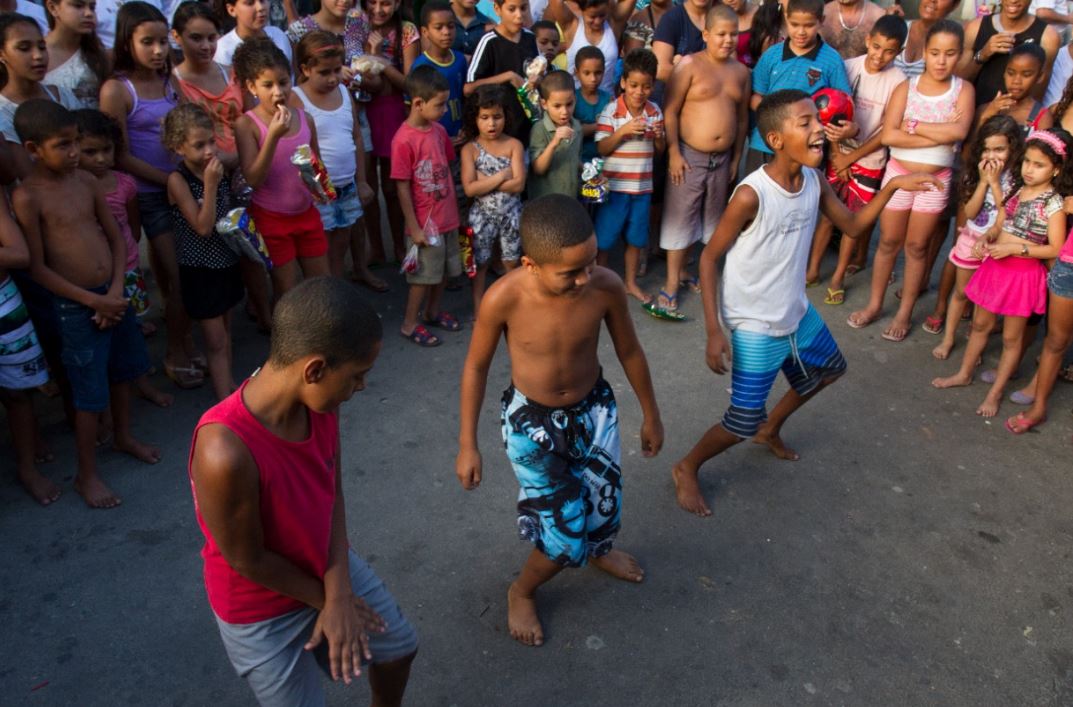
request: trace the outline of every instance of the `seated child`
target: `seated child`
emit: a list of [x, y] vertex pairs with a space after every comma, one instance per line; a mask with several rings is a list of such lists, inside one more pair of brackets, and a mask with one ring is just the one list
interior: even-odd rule
[[[731, 355], [732, 389], [730, 406], [721, 422], [710, 428], [673, 470], [678, 502], [683, 509], [703, 517], [712, 514], [701, 493], [697, 475], [703, 463], [747, 438], [768, 446], [779, 459], [796, 460], [800, 457], [781, 440], [781, 428], [790, 415], [845, 372], [846, 364], [831, 334], [805, 295], [805, 272], [812, 235], [821, 210], [847, 237], [854, 238], [871, 225], [897, 189], [918, 191], [941, 184], [934, 175], [908, 174], [890, 179], [868, 205], [852, 215], [819, 170], [824, 158], [824, 130], [818, 119], [816, 107], [808, 93], [790, 89], [767, 94], [757, 109], [757, 127], [775, 158], [747, 176], [732, 195], [721, 222], [702, 253], [700, 271], [707, 335], [706, 359], [709, 367], [720, 376], [727, 371], [727, 357]], [[780, 369], [791, 385], [768, 419], [765, 403]], [[724, 256], [723, 283], [718, 282], [717, 265]], [[723, 322], [731, 331], [729, 340], [722, 330]]]
[[305, 280], [282, 297], [274, 310], [269, 358], [238, 390], [204, 414], [194, 432], [188, 470], [198, 523], [206, 540], [202, 551], [205, 587], [224, 646], [233, 665], [263, 705], [324, 705], [321, 670], [348, 684], [360, 673], [359, 664], [368, 662], [372, 704], [400, 706], [417, 646], [417, 635], [382, 581], [349, 545], [339, 449], [338, 407], [365, 387], [365, 378], [375, 361], [383, 334], [379, 317], [348, 282], [338, 278], [322, 277]]
[[625, 284], [628, 293], [647, 305], [652, 299], [637, 285], [638, 267], [642, 252], [648, 245], [650, 204], [653, 190], [653, 160], [656, 152], [662, 152], [665, 146], [664, 121], [661, 109], [649, 100], [655, 82], [658, 62], [651, 50], [635, 49], [624, 58], [621, 85], [623, 93], [615, 102], [608, 104], [599, 118], [595, 138], [599, 154], [606, 157], [602, 174], [608, 179], [609, 193], [606, 201], [597, 208], [595, 227], [599, 249], [598, 262], [603, 266], [608, 262], [610, 250], [625, 236]]
[[91, 508], [111, 508], [120, 504], [120, 499], [99, 477], [96, 456], [98, 415], [111, 406], [115, 448], [152, 465], [160, 461], [160, 451], [135, 439], [131, 434], [129, 382], [148, 372], [149, 364], [145, 343], [134, 314], [123, 292], [127, 248], [96, 177], [79, 170], [78, 128], [74, 114], [54, 101], [36, 99], [23, 103], [15, 113], [15, 127], [26, 151], [35, 159], [32, 171], [13, 192], [15, 215], [26, 236], [31, 258], [30, 269], [32, 278], [53, 293], [62, 336], [62, 358], [72, 388], [78, 465], [75, 487]]
[[535, 546], [508, 592], [508, 627], [513, 638], [526, 645], [540, 646], [544, 639], [533, 593], [565, 567], [581, 567], [588, 562], [618, 578], [639, 583], [645, 574], [633, 557], [612, 547], [618, 531], [621, 506], [621, 453], [616, 401], [611, 387], [603, 378], [597, 350], [602, 326], [607, 325], [617, 355], [644, 414], [640, 432], [642, 455], [655, 456], [663, 444], [663, 430], [647, 363], [630, 318], [624, 286], [616, 274], [595, 264], [597, 248], [591, 222], [584, 207], [573, 197], [550, 195], [528, 202], [521, 216], [522, 268], [511, 271], [489, 288], [477, 319], [461, 380], [460, 447], [455, 470], [464, 489], [475, 489], [481, 481], [483, 465], [477, 442], [477, 426], [490, 366], [501, 336], [506, 338], [510, 356], [512, 383], [503, 395], [501, 421], [507, 454], [519, 482], [518, 531]]
[[553, 193], [574, 197], [578, 197], [581, 144], [581, 125], [574, 115], [575, 97], [574, 80], [567, 72], [557, 70], [548, 73], [539, 83], [540, 101], [544, 116], [533, 125], [529, 139], [529, 153], [531, 169], [528, 190], [528, 195], [530, 199]]

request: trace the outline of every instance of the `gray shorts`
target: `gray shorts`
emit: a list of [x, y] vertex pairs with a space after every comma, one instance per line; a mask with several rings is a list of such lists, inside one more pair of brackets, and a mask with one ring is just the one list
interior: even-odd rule
[[721, 218], [727, 203], [731, 178], [729, 171], [731, 152], [707, 153], [696, 150], [681, 141], [678, 146], [689, 169], [685, 171], [682, 184], [676, 185], [668, 178], [665, 187], [660, 238], [660, 247], [666, 250], [683, 250], [698, 242], [708, 242]]
[[[247, 680], [261, 707], [323, 707], [325, 703], [322, 672], [328, 674], [326, 641], [315, 651], [306, 651], [303, 646], [310, 637], [318, 612], [310, 606], [272, 619], [250, 624], [231, 624], [216, 618], [226, 651], [238, 675]], [[416, 633], [383, 583], [374, 571], [352, 549], [348, 552], [351, 583], [355, 594], [386, 621], [386, 632], [368, 634], [374, 664], [398, 660], [414, 653], [418, 646]]]

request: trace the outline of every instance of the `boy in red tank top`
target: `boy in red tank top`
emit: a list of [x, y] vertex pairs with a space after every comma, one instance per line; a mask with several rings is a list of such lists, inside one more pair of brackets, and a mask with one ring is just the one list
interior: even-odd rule
[[382, 582], [348, 545], [342, 488], [337, 408], [360, 389], [380, 350], [382, 329], [378, 316], [347, 282], [322, 276], [304, 281], [281, 298], [274, 312], [270, 358], [240, 389], [204, 414], [194, 433], [189, 469], [198, 521], [206, 540], [203, 551], [205, 587], [228, 655], [237, 672], [248, 681], [261, 705], [324, 704], [324, 695], [317, 665], [348, 684], [360, 674], [360, 664], [368, 661], [374, 705], [400, 705], [417, 645], [417, 635]]

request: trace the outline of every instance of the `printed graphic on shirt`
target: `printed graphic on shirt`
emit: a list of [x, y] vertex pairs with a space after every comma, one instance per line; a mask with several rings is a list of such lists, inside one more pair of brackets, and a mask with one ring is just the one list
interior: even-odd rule
[[434, 201], [439, 202], [448, 198], [447, 182], [449, 174], [449, 167], [445, 164], [434, 166], [430, 159], [423, 159], [416, 163], [414, 171], [414, 179], [422, 192], [430, 195]]

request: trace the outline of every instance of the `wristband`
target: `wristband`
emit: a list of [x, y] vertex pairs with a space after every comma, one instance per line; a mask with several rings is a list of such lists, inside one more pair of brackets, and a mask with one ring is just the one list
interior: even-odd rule
[[906, 132], [910, 135], [915, 135], [917, 127], [919, 123], [919, 119], [910, 119], [906, 125]]
[[1022, 256], [1027, 257], [1029, 254], [1029, 247], [1027, 243], [1023, 244], [1022, 243], [1021, 254]]
[[973, 60], [975, 64], [982, 65], [987, 62], [981, 57], [982, 50], [976, 52], [973, 56]]

